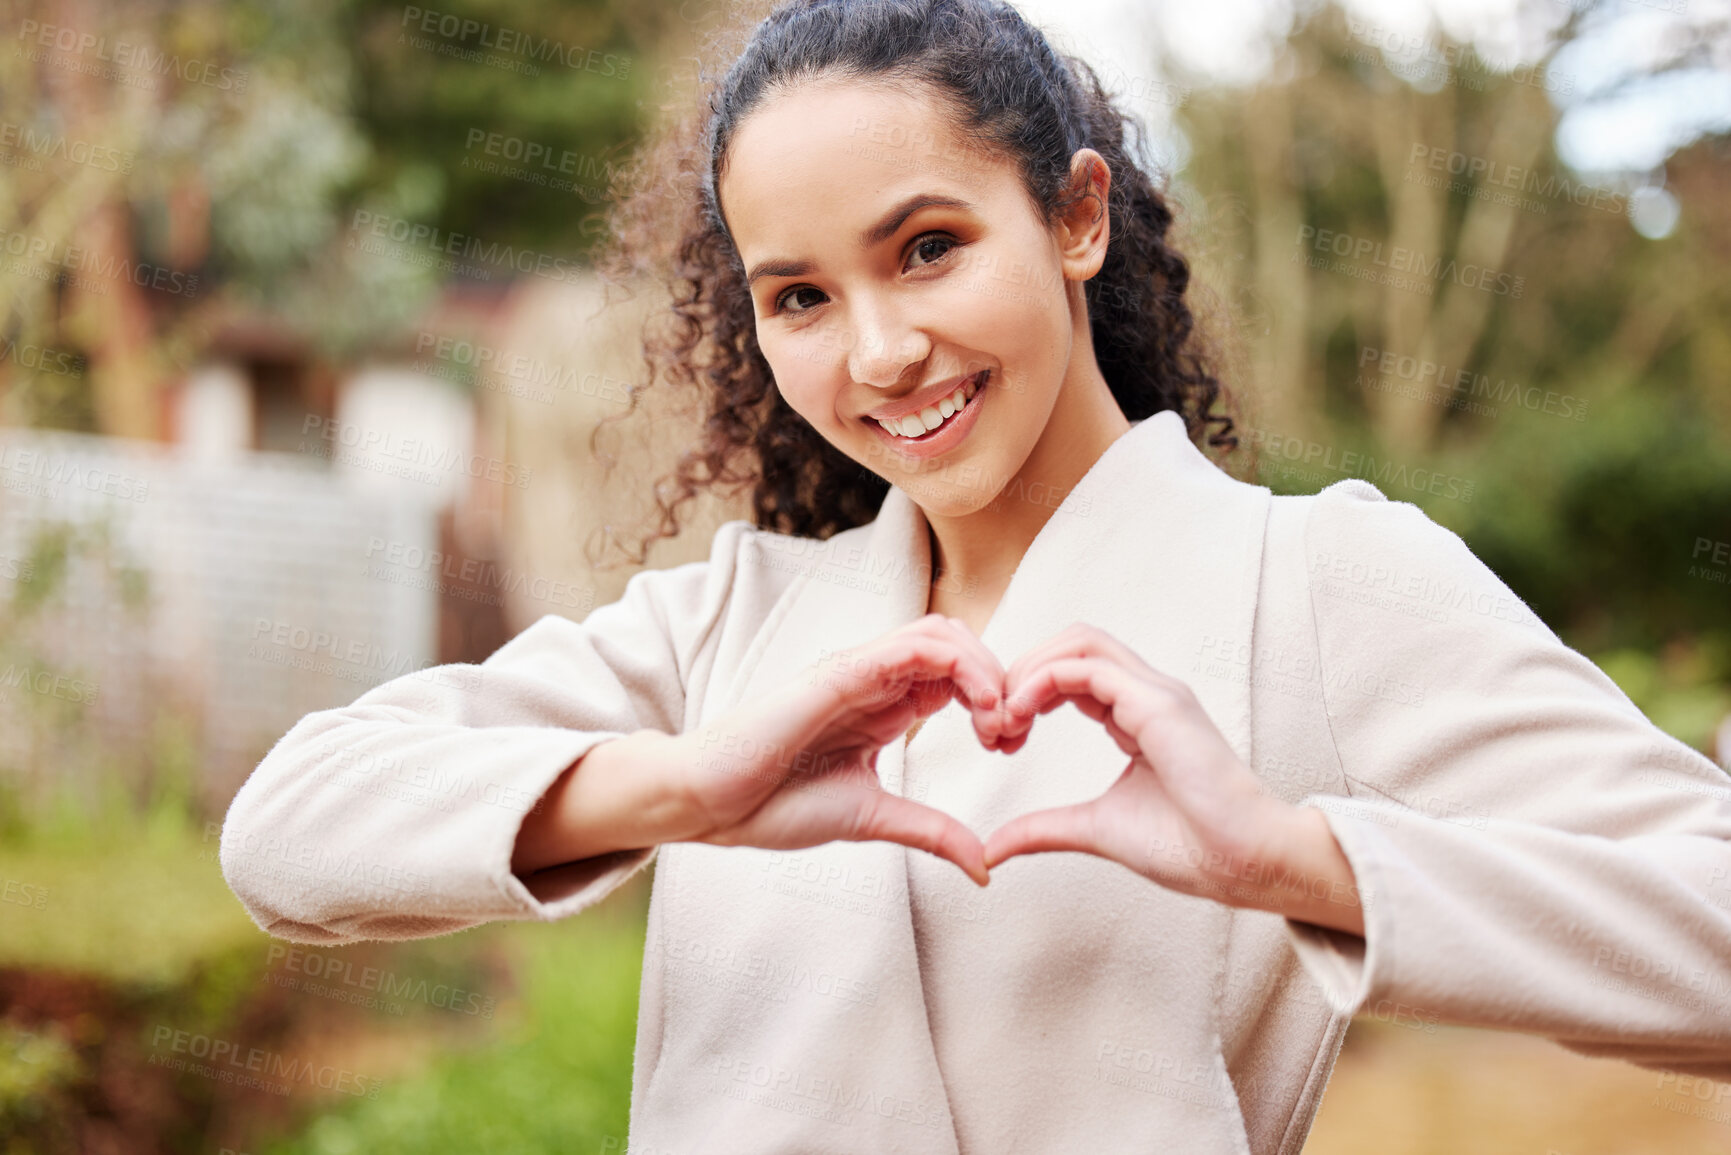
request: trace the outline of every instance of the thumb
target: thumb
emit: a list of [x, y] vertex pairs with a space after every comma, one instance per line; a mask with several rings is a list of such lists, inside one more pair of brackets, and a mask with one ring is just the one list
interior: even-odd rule
[[856, 832], [849, 837], [854, 841], [887, 840], [930, 853], [952, 862], [980, 886], [988, 885], [989, 876], [984, 859], [984, 849], [974, 832], [951, 816], [933, 808], [893, 794], [877, 793], [862, 816]]
[[1006, 860], [1017, 855], [1053, 851], [1070, 851], [1098, 853], [1096, 830], [1097, 801], [1032, 812], [1018, 817], [994, 831], [985, 843], [985, 864], [991, 870]]

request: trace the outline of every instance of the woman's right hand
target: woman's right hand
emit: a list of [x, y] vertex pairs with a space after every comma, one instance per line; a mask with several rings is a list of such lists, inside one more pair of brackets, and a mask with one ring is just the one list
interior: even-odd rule
[[835, 841], [892, 841], [949, 859], [983, 887], [988, 880], [982, 843], [972, 831], [948, 814], [885, 791], [875, 771], [879, 750], [955, 697], [970, 710], [978, 734], [1000, 708], [1005, 673], [995, 657], [961, 621], [930, 613], [871, 642], [822, 658], [793, 683], [673, 739], [681, 748], [674, 780], [693, 831], [681, 840], [792, 850]]

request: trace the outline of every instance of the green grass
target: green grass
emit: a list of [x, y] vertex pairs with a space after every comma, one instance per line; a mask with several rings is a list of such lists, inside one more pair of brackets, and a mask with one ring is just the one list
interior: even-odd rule
[[628, 1118], [638, 987], [644, 939], [642, 912], [609, 906], [557, 924], [524, 924], [499, 929], [508, 942], [520, 994], [492, 1041], [468, 1051], [440, 1056], [416, 1075], [385, 1086], [377, 1099], [345, 1102], [312, 1119], [295, 1136], [252, 1148], [266, 1155], [456, 1155], [623, 1150]]
[[139, 810], [114, 788], [94, 800], [66, 794], [25, 815], [14, 798], [0, 799], [0, 913], [7, 931], [0, 939], [0, 966], [73, 972], [126, 985], [169, 986], [186, 982], [198, 966], [266, 941], [221, 877], [216, 834], [193, 819], [182, 799], [170, 796]]
[[18, 883], [13, 892], [32, 901], [5, 906], [6, 934], [0, 937], [0, 965], [76, 972], [128, 983], [171, 985], [184, 981], [193, 965], [263, 938], [227, 887], [213, 858], [201, 858], [197, 844], [168, 847], [124, 842], [96, 849], [0, 848], [0, 878]]
[[1711, 752], [1717, 727], [1731, 709], [1731, 687], [1714, 681], [1699, 650], [1676, 645], [1660, 655], [1629, 647], [1589, 656], [1618, 685], [1656, 726], [1696, 749]]
[[[627, 1127], [647, 887], [628, 887], [600, 908], [558, 923], [499, 924], [468, 933], [382, 947], [324, 948], [318, 953], [336, 959], [347, 949], [364, 951], [366, 962], [501, 996], [492, 1020], [468, 1019], [410, 1002], [407, 1017], [346, 1013], [340, 1003], [299, 995], [284, 1005], [304, 1026], [340, 1024], [345, 1046], [364, 1050], [356, 1069], [395, 1071], [375, 1099], [309, 1097], [287, 1134], [261, 1135], [237, 1149], [263, 1154], [550, 1152], [622, 1150]], [[151, 1020], [218, 1034], [237, 1034], [260, 995], [272, 941], [255, 927], [221, 876], [214, 826], [197, 821], [177, 790], [139, 805], [115, 788], [94, 799], [66, 794], [45, 804], [0, 796], [0, 966], [97, 979], [129, 1005], [147, 1006]], [[0, 1135], [12, 1112], [88, 1075], [55, 1033], [13, 1031], [0, 1037]], [[270, 1131], [286, 1124], [255, 1118], [241, 1130]], [[286, 1045], [303, 1049], [327, 1045], [309, 1038]], [[488, 974], [489, 957], [503, 963], [506, 973]]]

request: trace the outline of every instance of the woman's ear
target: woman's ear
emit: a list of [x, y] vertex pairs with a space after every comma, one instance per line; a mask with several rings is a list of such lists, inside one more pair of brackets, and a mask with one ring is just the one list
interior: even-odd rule
[[1074, 154], [1071, 164], [1070, 204], [1058, 219], [1056, 233], [1064, 277], [1069, 280], [1086, 281], [1095, 275], [1103, 265], [1110, 234], [1108, 195], [1111, 176], [1109, 166], [1101, 155], [1091, 148], [1082, 148]]

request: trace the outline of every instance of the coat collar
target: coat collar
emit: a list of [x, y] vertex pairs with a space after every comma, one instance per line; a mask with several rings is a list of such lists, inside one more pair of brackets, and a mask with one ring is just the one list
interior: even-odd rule
[[[1271, 491], [1230, 477], [1195, 447], [1179, 414], [1164, 411], [1138, 422], [1111, 444], [1055, 509], [1028, 548], [981, 637], [1004, 665], [1076, 620], [1092, 623], [1119, 638], [1155, 667], [1189, 682], [1215, 722], [1246, 761], [1250, 761], [1248, 659]], [[925, 614], [932, 574], [928, 523], [919, 506], [901, 488], [891, 487], [875, 520], [818, 543], [786, 538], [765, 547], [787, 551], [800, 572], [741, 695], [771, 688], [828, 654], [872, 640]], [[1192, 669], [1222, 656], [1246, 676], [1191, 676]], [[879, 763], [887, 788], [897, 789], [900, 757]]]
[[[1221, 904], [1164, 890], [1107, 861], [1083, 855], [1028, 856], [1001, 865], [984, 895], [950, 865], [889, 842], [834, 841], [792, 853], [678, 842], [661, 848], [646, 951], [644, 1002], [663, 1011], [640, 1035], [639, 1070], [660, 1072], [633, 1101], [633, 1134], [681, 1150], [688, 1137], [727, 1132], [728, 1150], [810, 1147], [808, 1123], [788, 1114], [685, 1092], [702, 1081], [670, 1072], [714, 1071], [719, 1048], [733, 1068], [787, 1072], [915, 1108], [926, 1127], [864, 1110], [852, 1116], [848, 1141], [863, 1149], [958, 1155], [957, 1118], [1005, 1130], [1045, 1100], [1009, 1088], [1079, 1089], [1086, 1072], [1042, 1070], [1044, 1053], [1080, 1054], [1106, 1037], [1160, 1039], [1161, 1053], [1228, 1086], [1218, 1021], [1231, 916]], [[1249, 690], [1245, 678], [1187, 671], [1202, 652], [1248, 655], [1270, 492], [1229, 478], [1190, 444], [1180, 417], [1165, 412], [1135, 425], [1109, 447], [1052, 513], [1016, 570], [981, 640], [1005, 663], [1077, 620], [1098, 624], [1156, 667], [1185, 678], [1227, 738], [1248, 762]], [[782, 688], [831, 652], [872, 640], [924, 614], [931, 579], [927, 521], [910, 497], [892, 488], [874, 521], [820, 541], [762, 532], [752, 535], [739, 562], [778, 570], [773, 579], [741, 571], [738, 581], [781, 589], [726, 691], [732, 702]], [[1078, 710], [1062, 708], [1043, 718], [1013, 756], [982, 752], [964, 712], [952, 703], [934, 714], [916, 738], [886, 745], [875, 763], [884, 790], [923, 800], [985, 835], [1015, 814], [1096, 797], [1121, 773], [1125, 757], [1108, 735]], [[1197, 1155], [1249, 1151], [1239, 1112], [1203, 1110], [1175, 1097], [1125, 1092], [1130, 1128]], [[708, 958], [762, 961], [778, 973], [865, 976], [875, 998], [843, 1008], [823, 999], [693, 973], [692, 943]], [[1068, 981], [1076, 966], [1095, 967], [1102, 986]], [[1129, 997], [1125, 973], [1159, 998]], [[1098, 919], [1120, 919], [1102, 936]]]

